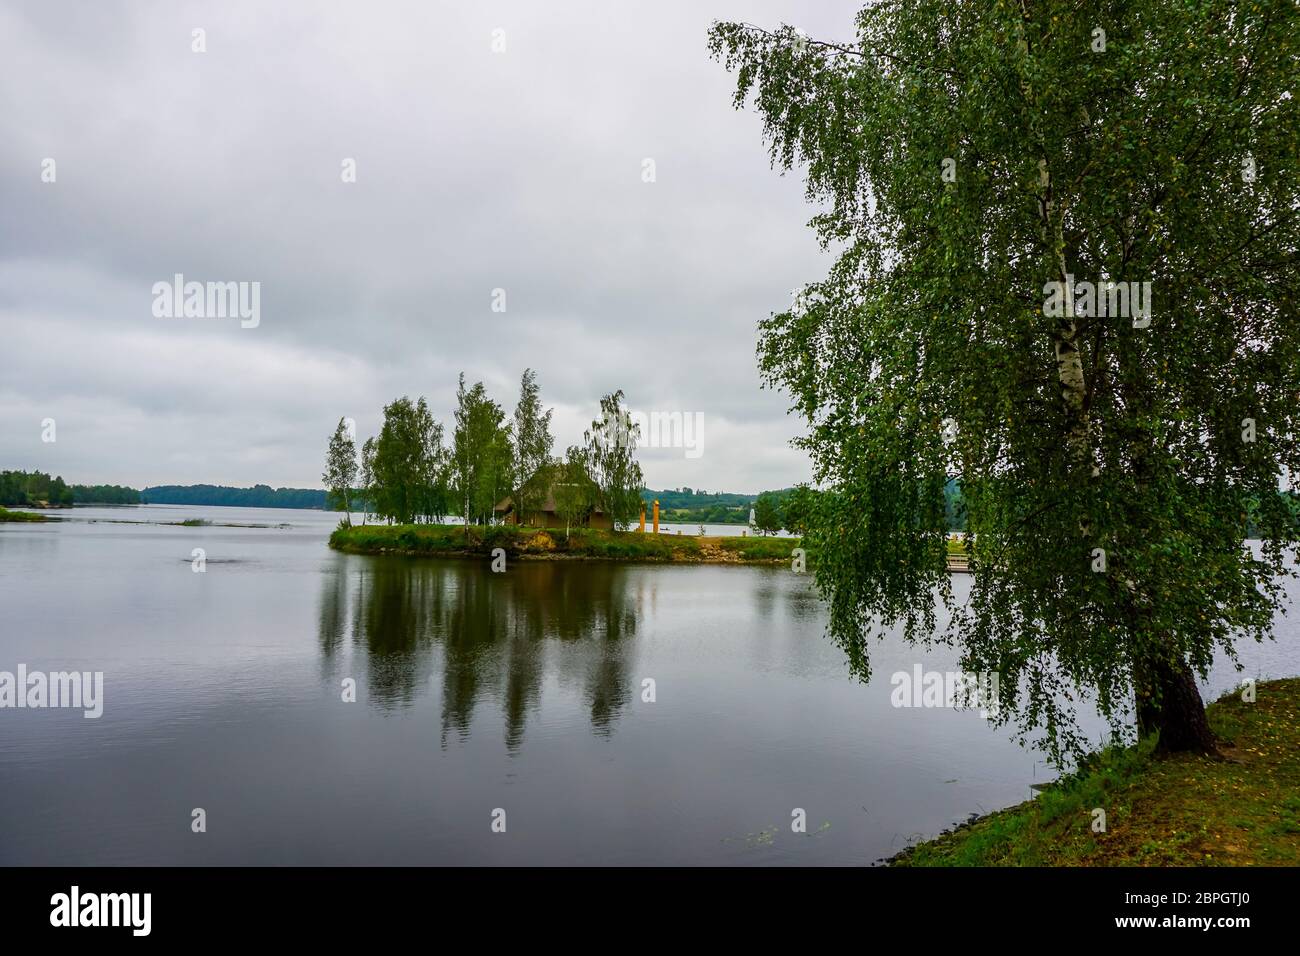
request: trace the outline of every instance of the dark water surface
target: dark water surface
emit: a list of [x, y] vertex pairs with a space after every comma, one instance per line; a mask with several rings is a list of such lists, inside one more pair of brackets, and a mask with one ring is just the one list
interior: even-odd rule
[[[844, 655], [823, 636], [825, 616], [808, 578], [780, 568], [516, 562], [502, 575], [472, 561], [391, 559], [338, 555], [324, 545], [337, 516], [297, 511], [151, 506], [132, 509], [78, 509], [58, 525], [0, 525], [0, 671], [104, 671], [104, 716], [87, 720], [79, 710], [0, 709], [0, 864], [866, 864], [969, 815], [1020, 801], [1051, 774], [1041, 759], [971, 712], [892, 708], [889, 677], [896, 670], [953, 670], [955, 654], [943, 649], [925, 655], [890, 638], [874, 650], [875, 679], [867, 686], [848, 679]], [[1295, 627], [1280, 617], [1277, 643], [1242, 648], [1247, 677], [1300, 672]], [[271, 527], [181, 527], [90, 519], [177, 521], [190, 517]], [[1239, 679], [1221, 663], [1207, 689], [1217, 695]], [[794, 807], [807, 811], [807, 834], [790, 832]], [[206, 810], [207, 833], [191, 833], [192, 809]], [[192, 571], [192, 549], [206, 550], [206, 571]], [[356, 680], [356, 702], [342, 701], [346, 678]], [[491, 831], [496, 809], [505, 810], [506, 833]], [[655, 702], [641, 699], [646, 679], [654, 680]]]

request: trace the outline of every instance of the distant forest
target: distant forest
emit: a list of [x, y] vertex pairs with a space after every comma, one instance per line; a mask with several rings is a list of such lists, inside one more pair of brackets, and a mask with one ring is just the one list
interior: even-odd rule
[[[800, 534], [801, 519], [793, 512], [787, 517], [784, 513], [785, 504], [794, 497], [796, 491], [793, 487], [762, 492], [758, 495], [697, 491], [685, 487], [661, 491], [645, 490], [643, 496], [648, 505], [656, 498], [660, 503], [660, 517], [663, 522], [714, 524], [727, 523], [748, 524], [750, 509], [756, 509], [755, 519], [761, 529], [774, 531], [783, 529]], [[956, 531], [965, 530], [965, 508], [960, 489], [951, 479], [945, 488], [945, 501], [949, 528]]]
[[[157, 504], [305, 509], [325, 510], [327, 493], [324, 489], [276, 488], [261, 484], [245, 488], [204, 484], [151, 486], [141, 490], [115, 485], [67, 485], [62, 478], [39, 472], [0, 471], [0, 506], [37, 506], [66, 507], [75, 504]], [[750, 511], [761, 498], [772, 499], [779, 509], [795, 489], [789, 488], [765, 492], [760, 495], [705, 491], [685, 487], [665, 490], [643, 489], [648, 518], [653, 500], [660, 501], [660, 520], [664, 523], [699, 524], [748, 524]], [[952, 481], [946, 490], [951, 528], [960, 529], [965, 525], [959, 490]], [[358, 511], [366, 506], [359, 493], [352, 500]]]
[[[318, 509], [326, 508], [326, 494], [325, 490], [285, 488], [274, 489], [266, 485], [243, 488], [200, 484], [187, 486], [168, 485], [147, 487], [139, 494], [143, 503]], [[695, 491], [689, 488], [658, 490], [646, 489], [641, 493], [648, 507], [656, 498], [660, 501], [661, 521], [691, 523], [745, 523], [756, 496], [734, 493]], [[358, 492], [352, 502], [356, 510], [362, 510], [363, 503]]]
[[0, 506], [28, 506], [69, 507], [75, 504], [140, 504], [140, 493], [132, 488], [114, 485], [67, 485], [60, 475], [53, 477], [43, 472], [3, 471], [0, 475]]
[[[141, 490], [115, 485], [67, 485], [62, 478], [39, 472], [0, 471], [0, 506], [35, 506], [68, 507], [72, 505], [112, 504], [116, 505], [157, 504], [305, 509], [326, 510], [326, 491], [322, 489], [276, 488], [261, 484], [246, 488], [204, 484], [151, 486]], [[763, 508], [762, 525], [787, 523], [783, 508], [795, 489], [787, 488], [755, 495], [697, 490], [686, 487], [662, 490], [644, 489], [642, 493], [649, 517], [653, 500], [659, 500], [661, 523], [700, 524], [747, 524], [751, 510], [761, 498], [775, 506], [775, 513]], [[964, 509], [959, 488], [951, 480], [945, 490], [951, 529], [964, 530]], [[366, 506], [359, 493], [352, 500], [358, 511]], [[797, 524], [792, 512], [788, 524]]]
[[273, 488], [263, 484], [245, 488], [201, 484], [185, 486], [168, 485], [147, 487], [140, 493], [143, 503], [162, 504], [311, 509], [324, 510], [326, 503], [326, 492], [322, 489]]
[[661, 522], [686, 523], [727, 523], [746, 524], [757, 496], [733, 493], [697, 491], [687, 487], [658, 491], [647, 489], [641, 493], [648, 510], [656, 498], [660, 503], [660, 518]]

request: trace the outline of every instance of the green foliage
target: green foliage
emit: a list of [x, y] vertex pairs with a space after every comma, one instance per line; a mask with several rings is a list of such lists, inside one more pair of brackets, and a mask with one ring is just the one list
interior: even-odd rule
[[944, 490], [946, 525], [949, 531], [966, 531], [966, 507], [960, 484], [954, 479], [950, 479], [945, 485]]
[[793, 534], [802, 535], [806, 533], [812, 510], [815, 506], [816, 491], [805, 485], [800, 485], [795, 488], [779, 494], [778, 507], [783, 528]]
[[553, 440], [550, 430], [552, 409], [542, 412], [536, 376], [532, 369], [526, 369], [521, 378], [520, 398], [515, 409], [512, 436], [514, 444], [513, 477], [513, 498], [517, 513], [530, 514], [540, 509], [546, 498], [548, 489], [544, 480], [535, 480], [550, 463]]
[[687, 561], [700, 559], [700, 544], [694, 537], [617, 532], [575, 527], [568, 535], [549, 529], [544, 531], [511, 525], [461, 527], [440, 525], [370, 526], [339, 527], [331, 536], [330, 544], [334, 549], [355, 553], [377, 553], [394, 552], [414, 555], [441, 556], [469, 555], [490, 557], [493, 548], [503, 548], [509, 555], [640, 561]]
[[459, 381], [451, 462], [451, 484], [455, 499], [466, 524], [488, 524], [493, 518], [495, 504], [510, 493], [513, 482], [513, 458], [511, 429], [506, 425], [504, 412], [498, 404], [489, 399], [481, 381], [467, 390], [463, 373]]
[[61, 477], [53, 477], [43, 472], [3, 471], [0, 475], [0, 506], [11, 505], [62, 507], [71, 506], [76, 499], [75, 489], [68, 487]]
[[47, 504], [52, 507], [69, 506], [73, 504], [140, 504], [142, 494], [134, 488], [115, 485], [67, 485], [61, 477], [52, 477], [47, 473], [13, 470], [0, 472], [0, 505], [28, 505]]
[[370, 508], [375, 495], [375, 468], [376, 440], [372, 437], [368, 437], [363, 444], [359, 460], [359, 489], [364, 507], [363, 524], [367, 521]]
[[687, 560], [698, 558], [700, 549], [698, 540], [687, 536], [643, 534], [635, 531], [613, 532], [588, 528], [575, 528], [567, 538], [567, 549], [569, 553], [585, 557], [615, 560], [635, 560], [658, 561]]
[[141, 503], [141, 493], [136, 489], [125, 486], [113, 485], [83, 485], [75, 484], [71, 486], [74, 503], [81, 504], [136, 505]]
[[341, 418], [328, 443], [326, 466], [321, 479], [327, 490], [327, 500], [333, 510], [341, 510], [345, 513], [344, 522], [350, 522], [351, 502], [351, 490], [356, 481], [358, 468], [355, 443], [350, 433], [345, 419]]
[[376, 514], [402, 524], [412, 521], [415, 513], [421, 474], [422, 442], [415, 404], [404, 395], [385, 406], [383, 424], [374, 446], [372, 495]]
[[782, 529], [784, 521], [779, 500], [773, 492], [763, 492], [757, 498], [754, 505], [754, 528], [763, 534], [776, 533]]
[[[440, 523], [449, 513], [458, 512], [464, 523], [463, 537], [471, 527], [491, 525], [496, 519], [495, 506], [509, 495], [518, 514], [536, 512], [554, 489], [557, 507], [574, 524], [582, 524], [595, 506], [613, 502], [625, 508], [630, 495], [634, 501], [641, 488], [641, 474], [628, 448], [613, 451], [593, 450], [591, 431], [585, 448], [572, 447], [563, 462], [550, 459], [552, 410], [542, 411], [535, 373], [530, 369], [522, 373], [520, 398], [511, 423], [500, 406], [489, 398], [482, 382], [467, 387], [463, 372], [459, 379], [451, 447], [444, 443], [444, 426], [433, 418], [424, 399], [398, 398], [385, 407], [381, 433], [362, 444], [359, 467], [344, 432], [336, 431], [325, 476], [338, 500], [352, 493], [351, 484], [358, 481], [366, 507], [393, 524]], [[621, 414], [621, 392], [602, 400], [602, 411], [617, 421]], [[608, 484], [603, 488], [595, 482], [597, 468]], [[603, 441], [604, 427], [593, 429]]]
[[625, 527], [639, 517], [644, 486], [642, 471], [634, 456], [640, 429], [622, 407], [623, 391], [619, 390], [600, 399], [601, 415], [585, 434], [584, 459], [596, 488], [598, 505], [604, 513], [610, 516], [616, 527]]
[[[642, 490], [642, 500], [648, 507], [655, 499], [660, 501], [661, 522], [715, 524], [748, 524], [750, 509], [755, 506], [758, 496], [736, 493], [694, 491], [690, 488], [658, 490]], [[782, 517], [781, 527], [795, 534], [802, 534], [806, 526], [804, 516], [813, 503], [817, 492], [804, 484], [796, 487], [764, 492], [773, 499]]]
[[[743, 559], [753, 561], [791, 561], [794, 548], [802, 546], [802, 542], [788, 538], [778, 539], [755, 536], [734, 536], [715, 539], [718, 546], [723, 550], [736, 553]], [[808, 565], [812, 566], [812, 556], [808, 555]]]
[[754, 500], [754, 496], [740, 493], [708, 492], [686, 488], [654, 490], [647, 489], [643, 490], [643, 499], [648, 503], [656, 499], [660, 501], [661, 510], [676, 509], [698, 509], [704, 507], [719, 506], [730, 509], [745, 509], [746, 515]]
[[444, 445], [444, 426], [433, 418], [424, 399], [420, 398], [416, 406], [416, 431], [419, 441], [419, 462], [415, 498], [415, 512], [425, 520], [440, 523], [449, 512], [452, 504], [452, 496], [450, 486], [450, 451]]
[[27, 522], [42, 522], [50, 520], [46, 515], [31, 512], [19, 511], [10, 511], [0, 506], [0, 522], [22, 523]]
[[448, 455], [443, 445], [443, 426], [433, 418], [423, 397], [412, 403], [409, 398], [403, 397], [386, 405], [380, 435], [363, 444], [361, 472], [366, 496], [379, 516], [401, 524], [417, 520], [439, 522], [448, 512], [450, 503]]
[[554, 495], [557, 514], [566, 521], [566, 533], [572, 528], [585, 523], [596, 504], [599, 491], [591, 478], [585, 450], [577, 446], [570, 446], [563, 461], [556, 464], [549, 470], [554, 476]]
[[[826, 43], [730, 22], [713, 26], [711, 52], [737, 74], [736, 105], [754, 101], [776, 166], [806, 172], [808, 197], [822, 208], [812, 225], [839, 259], [790, 309], [761, 322], [760, 366], [768, 384], [785, 389], [810, 429], [798, 444], [810, 453], [821, 496], [809, 526], [819, 585], [830, 602], [830, 630], [862, 677], [870, 672], [867, 640], [875, 628], [899, 626], [908, 640], [942, 636], [958, 644], [968, 671], [999, 671], [1003, 714], [1042, 739], [1054, 760], [1082, 749], [1072, 703], [1087, 694], [1120, 734], [1136, 699], [1161, 711], [1168, 687], [1147, 676], [1204, 674], [1217, 650], [1269, 634], [1296, 533], [1293, 509], [1276, 489], [1300, 472], [1300, 333], [1297, 258], [1300, 106], [1293, 91], [1300, 45], [1300, 10], [1292, 1], [1172, 3], [1142, 0], [1106, 7], [1106, 50], [1093, 52], [1098, 17], [1062, 0], [1031, 4], [886, 0], [862, 10], [853, 42]], [[1149, 327], [1119, 315], [1044, 314], [1051, 282], [1151, 282]], [[956, 607], [946, 571], [946, 532], [956, 518], [952, 480], [960, 481], [973, 577], [969, 602]], [[1241, 548], [1251, 499], [1263, 552]], [[949, 631], [937, 636], [936, 591], [953, 613]], [[1106, 553], [1106, 570], [1093, 571], [1097, 548]]]
[[642, 490], [642, 499], [648, 510], [654, 500], [660, 501], [660, 516], [662, 522], [724, 524], [747, 524], [749, 512], [754, 499], [753, 495], [718, 492], [712, 493], [686, 488], [655, 491], [648, 489]]
[[246, 488], [199, 484], [186, 486], [167, 485], [146, 487], [140, 493], [142, 503], [239, 507], [254, 507], [304, 509], [322, 509], [326, 507], [326, 493], [319, 489], [274, 488], [261, 484]]

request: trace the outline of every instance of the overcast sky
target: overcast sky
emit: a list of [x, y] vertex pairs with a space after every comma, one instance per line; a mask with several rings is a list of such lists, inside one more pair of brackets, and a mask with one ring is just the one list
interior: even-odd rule
[[[761, 389], [755, 361], [756, 322], [788, 306], [794, 286], [822, 277], [828, 264], [808, 227], [802, 180], [770, 169], [757, 114], [732, 109], [733, 78], [707, 56], [706, 31], [715, 18], [800, 26], [812, 36], [850, 38], [857, 4], [666, 0], [643, 4], [557, 0], [516, 3], [6, 2], [0, 15], [0, 468], [41, 469], [81, 483], [319, 486], [326, 440], [340, 416], [353, 417], [360, 437], [377, 433], [385, 401], [422, 394], [449, 429], [459, 371], [512, 412], [523, 368], [536, 368], [545, 404], [554, 407], [557, 450], [578, 441], [602, 394], [622, 387], [633, 410], [703, 414], [703, 454], [647, 449], [640, 455], [648, 486], [755, 492], [809, 479], [808, 463], [787, 441], [803, 429], [781, 393]], [[245, 329], [237, 318], [157, 318], [152, 287], [178, 273], [188, 281], [260, 282], [260, 323]], [[343, 183], [343, 160], [355, 159], [356, 182]], [[506, 312], [493, 312], [493, 289], [505, 289]], [[206, 53], [192, 51], [196, 28], [205, 30]], [[55, 442], [42, 441], [44, 419], [55, 421]], [[643, 182], [646, 158], [653, 160], [655, 182]]]

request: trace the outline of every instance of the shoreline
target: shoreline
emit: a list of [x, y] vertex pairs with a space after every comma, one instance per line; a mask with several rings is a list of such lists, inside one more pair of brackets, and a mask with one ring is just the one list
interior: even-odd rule
[[492, 559], [499, 548], [511, 560], [542, 561], [609, 561], [622, 563], [748, 565], [791, 566], [802, 539], [755, 536], [732, 537], [653, 534], [634, 531], [615, 532], [579, 527], [569, 531], [501, 526], [473, 527], [467, 537], [464, 525], [355, 525], [334, 530], [329, 539], [329, 548], [343, 553], [379, 556]]
[[[1211, 757], [1193, 754], [1153, 755], [1153, 740], [1088, 755], [1081, 770], [1042, 788], [1036, 798], [959, 823], [876, 863], [891, 866], [1300, 866], [1300, 676], [1256, 682], [1254, 700], [1244, 700], [1241, 687], [1206, 705], [1207, 717], [1219, 740], [1220, 755]], [[1104, 830], [1094, 829], [1098, 809], [1104, 811]]]
[[0, 506], [0, 523], [37, 523], [59, 521], [60, 517], [47, 515], [29, 511], [13, 511]]
[[[521, 528], [514, 526], [473, 526], [467, 545], [464, 525], [363, 525], [340, 526], [329, 536], [329, 547], [342, 553], [377, 556], [464, 558], [490, 559], [496, 549], [502, 549], [511, 560], [608, 561], [628, 563], [787, 566], [804, 573], [815, 565], [815, 554], [803, 545], [803, 538], [764, 536], [703, 536], [630, 531], [615, 532], [586, 528], [574, 528], [567, 534], [559, 529]], [[950, 552], [947, 559], [948, 573], [970, 573], [965, 554]], [[803, 549], [803, 568], [796, 569], [796, 549]]]

